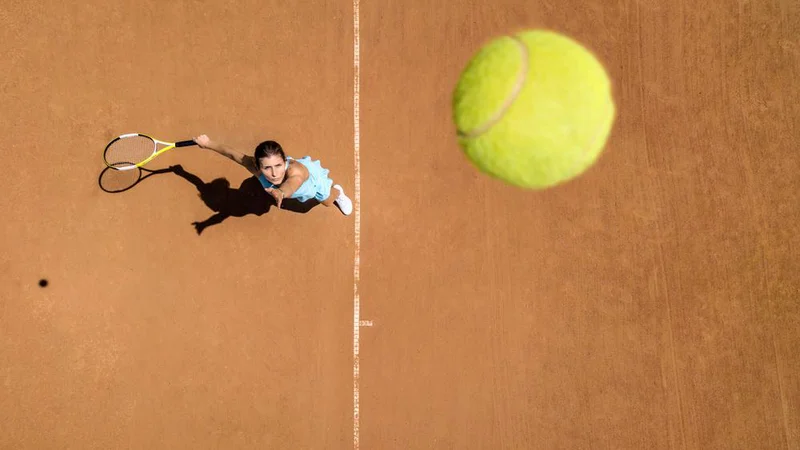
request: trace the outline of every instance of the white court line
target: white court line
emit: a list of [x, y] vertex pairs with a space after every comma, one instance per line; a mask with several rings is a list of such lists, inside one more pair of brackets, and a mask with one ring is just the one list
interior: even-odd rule
[[359, 349], [360, 315], [360, 301], [358, 288], [360, 279], [360, 120], [359, 116], [360, 74], [360, 38], [359, 15], [359, 0], [354, 0], [353, 4], [354, 42], [354, 82], [353, 86], [354, 114], [354, 163], [355, 167], [354, 208], [355, 217], [354, 234], [354, 244], [355, 248], [354, 259], [354, 287], [353, 320], [353, 412], [354, 428], [353, 426], [354, 449], [359, 450]]

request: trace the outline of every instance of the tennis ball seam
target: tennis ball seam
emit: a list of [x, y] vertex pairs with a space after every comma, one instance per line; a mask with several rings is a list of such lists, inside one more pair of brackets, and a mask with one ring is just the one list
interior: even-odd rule
[[502, 120], [506, 113], [518, 97], [524, 86], [529, 70], [529, 53], [526, 45], [518, 36], [509, 36], [517, 45], [521, 54], [521, 67], [511, 93], [505, 100], [497, 112], [484, 123], [468, 131], [457, 130], [460, 137], [470, 139], [478, 137], [491, 129], [496, 124]]

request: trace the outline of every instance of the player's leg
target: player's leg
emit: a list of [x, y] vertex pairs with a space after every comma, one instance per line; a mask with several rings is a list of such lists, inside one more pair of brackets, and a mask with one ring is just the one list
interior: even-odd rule
[[353, 208], [352, 201], [345, 195], [341, 186], [334, 184], [333, 180], [329, 177], [329, 170], [323, 167], [319, 161], [312, 161], [309, 157], [305, 157], [298, 160], [309, 168], [310, 178], [315, 179], [316, 189], [316, 193], [315, 198], [326, 207], [335, 206], [345, 215], [351, 215]]
[[339, 185], [333, 185], [330, 191], [330, 195], [324, 200], [321, 203], [327, 207], [336, 206], [344, 215], [351, 215], [353, 208], [352, 202]]
[[331, 188], [331, 193], [326, 199], [321, 201], [320, 203], [325, 206], [328, 207], [334, 206], [334, 201], [335, 201], [338, 194], [338, 190], [337, 192], [334, 188]]

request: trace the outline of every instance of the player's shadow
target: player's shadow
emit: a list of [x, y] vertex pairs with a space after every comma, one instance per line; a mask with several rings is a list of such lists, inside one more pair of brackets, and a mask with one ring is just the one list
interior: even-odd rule
[[[253, 215], [260, 216], [267, 213], [273, 207], [277, 205], [273, 197], [268, 194], [255, 176], [244, 180], [238, 188], [232, 188], [229, 181], [225, 178], [218, 178], [206, 183], [197, 176], [187, 171], [181, 165], [171, 166], [172, 172], [193, 184], [197, 189], [200, 197], [209, 209], [216, 213], [202, 222], [192, 222], [199, 236], [207, 228], [221, 223], [231, 217], [243, 217], [247, 215]], [[306, 213], [319, 203], [314, 200], [302, 203], [294, 199], [285, 199], [280, 208], [299, 213]]]

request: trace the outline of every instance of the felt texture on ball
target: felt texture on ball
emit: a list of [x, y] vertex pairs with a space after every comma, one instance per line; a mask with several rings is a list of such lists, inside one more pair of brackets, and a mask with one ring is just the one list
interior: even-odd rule
[[459, 144], [470, 161], [483, 172], [517, 187], [529, 189], [544, 189], [566, 182], [582, 174], [595, 163], [605, 147], [615, 119], [616, 112], [610, 79], [604, 67], [591, 51], [573, 39], [549, 30], [526, 30], [513, 35], [494, 38], [476, 52], [463, 70], [454, 90], [452, 108]]

